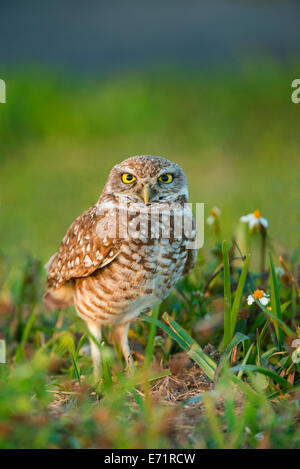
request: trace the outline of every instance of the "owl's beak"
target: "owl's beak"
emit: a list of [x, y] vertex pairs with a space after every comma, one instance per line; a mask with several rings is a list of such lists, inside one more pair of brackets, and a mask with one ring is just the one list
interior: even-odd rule
[[149, 205], [148, 204], [152, 199], [155, 194], [155, 190], [154, 192], [149, 185], [150, 184], [146, 184], [143, 189], [143, 197], [145, 205]]

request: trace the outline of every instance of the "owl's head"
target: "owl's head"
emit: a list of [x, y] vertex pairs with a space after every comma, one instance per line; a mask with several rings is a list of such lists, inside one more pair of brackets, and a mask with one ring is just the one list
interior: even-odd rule
[[112, 169], [105, 187], [104, 193], [108, 193], [113, 194], [122, 200], [137, 203], [143, 203], [147, 205], [152, 203], [175, 202], [181, 197], [181, 200], [188, 201], [188, 188], [186, 178], [182, 170], [179, 165], [161, 157], [148, 155], [134, 156], [123, 161]]

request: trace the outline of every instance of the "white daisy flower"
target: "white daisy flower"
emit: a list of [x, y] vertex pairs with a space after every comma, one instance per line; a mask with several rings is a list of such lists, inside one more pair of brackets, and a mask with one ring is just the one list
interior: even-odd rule
[[221, 214], [221, 212], [219, 208], [217, 207], [215, 207], [210, 210], [210, 214], [208, 218], [207, 217], [206, 222], [209, 225], [215, 224], [214, 223], [217, 217], [219, 217]]
[[263, 290], [257, 289], [256, 289], [253, 294], [248, 296], [247, 301], [248, 305], [252, 305], [257, 299], [263, 306], [266, 306], [269, 302], [269, 295], [264, 292]]
[[268, 227], [268, 223], [267, 219], [261, 216], [261, 212], [257, 209], [258, 210], [254, 210], [254, 212], [240, 218], [241, 221], [249, 224], [249, 228], [250, 230], [260, 225], [262, 225], [266, 230]]

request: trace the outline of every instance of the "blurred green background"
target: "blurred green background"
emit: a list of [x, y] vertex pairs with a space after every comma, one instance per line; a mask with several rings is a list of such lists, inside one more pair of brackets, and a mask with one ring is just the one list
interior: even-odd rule
[[201, 2], [174, 0], [157, 1], [121, 0], [87, 0], [86, 7], [78, 0], [55, 0], [41, 4], [33, 0], [23, 3], [10, 2], [1, 7], [0, 24], [0, 78], [6, 81], [8, 102], [0, 105], [0, 249], [16, 262], [27, 249], [44, 262], [55, 250], [72, 220], [97, 200], [112, 166], [130, 156], [138, 154], [160, 155], [178, 162], [187, 174], [192, 202], [205, 202], [207, 215], [213, 205], [222, 210], [222, 234], [231, 238], [240, 217], [258, 208], [270, 223], [270, 235], [289, 250], [297, 247], [299, 240], [300, 106], [291, 102], [291, 84], [300, 70], [299, 2], [292, 0], [262, 1], [205, 0]]
[[145, 72], [123, 73], [110, 78], [76, 77], [70, 73], [36, 68], [7, 72], [6, 77], [9, 84], [9, 99], [0, 109], [1, 146], [0, 151], [0, 249], [15, 262], [25, 249], [44, 261], [56, 250], [61, 239], [73, 219], [97, 200], [112, 166], [129, 156], [137, 154], [151, 154], [163, 156], [179, 163], [188, 176], [191, 202], [205, 202], [207, 215], [210, 208], [216, 205], [221, 209], [224, 234], [230, 237], [234, 231], [240, 216], [259, 208], [264, 216], [269, 220], [271, 237], [279, 240], [288, 249], [297, 247], [299, 240], [299, 218], [300, 146], [299, 117], [300, 107], [291, 102], [291, 82], [299, 63], [282, 64], [271, 59], [263, 61], [243, 62], [234, 68], [220, 66], [214, 70], [194, 70], [170, 68]]

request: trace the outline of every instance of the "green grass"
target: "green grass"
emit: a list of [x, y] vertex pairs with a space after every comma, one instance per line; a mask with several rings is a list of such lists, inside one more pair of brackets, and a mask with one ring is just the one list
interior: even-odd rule
[[[0, 338], [6, 340], [7, 364], [0, 363], [0, 448], [173, 448], [300, 448], [300, 366], [292, 361], [292, 341], [299, 335], [299, 297], [288, 277], [277, 271], [280, 254], [299, 283], [298, 214], [299, 157], [298, 107], [289, 102], [293, 65], [283, 68], [266, 61], [262, 64], [243, 65], [234, 72], [227, 70], [189, 74], [165, 70], [158, 77], [154, 73], [125, 76], [103, 81], [82, 81], [37, 70], [7, 74], [7, 104], [0, 106], [1, 141], [0, 146], [0, 247]], [[112, 165], [130, 155], [144, 153], [160, 154], [180, 163], [187, 174], [192, 201], [207, 203], [206, 214], [216, 204], [222, 212], [214, 225], [205, 227], [205, 241], [194, 270], [150, 316], [145, 315], [131, 326], [130, 343], [136, 353], [137, 373], [129, 378], [124, 372], [124, 364], [110, 343], [110, 330], [106, 329], [101, 347], [105, 365], [103, 381], [97, 387], [93, 381], [87, 329], [71, 307], [63, 314], [45, 312], [42, 303], [45, 275], [42, 265], [57, 248], [59, 241], [73, 219], [97, 199]], [[238, 218], [259, 208], [269, 222], [266, 255], [259, 230], [251, 234]], [[173, 379], [171, 364], [182, 351], [195, 364], [186, 370], [184, 377], [174, 376], [181, 386], [177, 394], [172, 387]], [[258, 287], [270, 295], [270, 303], [264, 306], [257, 300], [249, 307], [247, 299]]]
[[25, 248], [45, 262], [56, 249], [59, 241], [74, 218], [96, 201], [102, 189], [112, 165], [131, 155], [148, 153], [161, 155], [180, 163], [188, 176], [191, 201], [206, 203], [206, 211], [216, 204], [221, 210], [224, 236], [229, 240], [240, 216], [258, 208], [270, 221], [272, 236], [289, 249], [298, 247], [299, 201], [298, 191], [300, 170], [299, 109], [290, 99], [290, 83], [296, 68], [292, 65], [280, 66], [267, 61], [263, 63], [244, 64], [234, 71], [220, 69], [190, 73], [162, 70], [159, 74], [152, 72], [113, 77], [106, 80], [77, 80], [67, 75], [34, 71], [7, 73], [7, 103], [0, 108], [0, 183], [1, 189], [0, 242], [6, 253], [18, 258]]
[[[300, 448], [299, 398], [300, 368], [292, 359], [291, 341], [298, 333], [299, 298], [296, 302], [297, 313], [295, 319], [291, 285], [283, 277], [276, 274], [276, 284], [271, 277], [264, 287], [265, 291], [275, 289], [282, 313], [281, 320], [274, 311], [255, 303], [249, 307], [246, 301], [248, 293], [265, 281], [263, 277], [257, 277], [249, 271], [241, 294], [241, 269], [233, 265], [234, 250], [228, 258], [231, 274], [231, 288], [234, 298], [238, 296], [240, 304], [234, 326], [235, 335], [225, 349], [223, 321], [213, 321], [217, 316], [216, 302], [224, 300], [223, 292], [226, 275], [221, 274], [215, 284], [204, 290], [212, 273], [212, 265], [218, 266], [222, 254], [220, 245], [200, 256], [194, 272], [178, 284], [175, 292], [161, 305], [160, 310], [166, 312], [157, 319], [158, 307], [153, 317], [144, 315], [141, 322], [132, 325], [131, 341], [133, 348], [145, 357], [145, 366], [139, 362], [135, 375], [130, 378], [123, 374], [124, 364], [108, 343], [110, 331], [106, 330], [102, 351], [105, 363], [105, 371], [102, 383], [97, 389], [101, 399], [96, 396], [89, 354], [86, 349], [87, 337], [84, 325], [71, 307], [62, 317], [57, 313], [45, 313], [41, 302], [43, 276], [40, 264], [29, 257], [18, 276], [2, 265], [0, 304], [1, 335], [5, 338], [7, 346], [7, 364], [0, 364], [0, 447], [69, 448], [103, 447], [120, 448], [186, 447], [193, 448], [256, 448], [260, 447], [285, 448]], [[175, 404], [159, 398], [154, 392], [153, 384], [170, 376], [168, 360], [182, 350], [193, 360], [211, 383], [206, 390], [194, 388], [192, 397], [185, 393], [185, 382], [181, 382], [182, 396]], [[188, 420], [191, 430], [188, 436], [183, 436], [183, 429], [175, 418], [179, 413]], [[219, 360], [202, 348], [208, 342], [221, 352]], [[150, 368], [154, 357], [163, 364], [162, 369]], [[209, 335], [200, 326], [209, 322]], [[277, 325], [282, 333], [278, 342]], [[295, 266], [290, 262], [289, 267], [293, 271]], [[193, 410], [193, 420], [188, 411]]]

